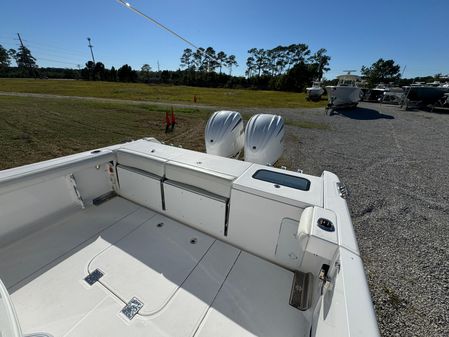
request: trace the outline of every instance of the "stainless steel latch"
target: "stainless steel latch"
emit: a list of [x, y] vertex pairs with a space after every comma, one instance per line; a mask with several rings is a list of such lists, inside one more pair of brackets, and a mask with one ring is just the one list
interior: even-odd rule
[[328, 289], [332, 288], [331, 278], [328, 275], [330, 266], [326, 264], [323, 264], [319, 274], [319, 278], [322, 282], [321, 289], [321, 295], [323, 295], [324, 291], [324, 289]]
[[348, 189], [345, 184], [341, 182], [337, 182], [337, 189], [341, 198], [347, 199], [348, 198], [350, 194]]

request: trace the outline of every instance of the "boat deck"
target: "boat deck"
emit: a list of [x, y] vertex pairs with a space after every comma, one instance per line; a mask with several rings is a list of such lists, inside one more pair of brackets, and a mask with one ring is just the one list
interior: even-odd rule
[[[309, 326], [303, 312], [288, 305], [293, 276], [292, 272], [236, 248], [157, 213], [117, 197], [98, 206], [94, 206], [70, 215], [1, 249], [0, 276], [10, 293], [24, 333], [45, 332], [55, 336], [300, 336], [309, 336]], [[131, 321], [121, 311], [132, 298], [137, 298], [144, 305]], [[104, 275], [91, 286], [83, 279], [97, 269]]]

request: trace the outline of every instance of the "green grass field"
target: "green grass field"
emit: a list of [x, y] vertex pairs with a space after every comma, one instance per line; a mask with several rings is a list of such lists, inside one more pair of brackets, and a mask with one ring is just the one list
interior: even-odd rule
[[[132, 103], [106, 102], [77, 99], [44, 98], [9, 96], [0, 96], [0, 169], [5, 169], [44, 160], [106, 146], [144, 137], [151, 136], [163, 141], [195, 150], [204, 151], [204, 130], [206, 121], [213, 110], [193, 108], [176, 108], [175, 112], [178, 124], [173, 133], [165, 134], [164, 122], [165, 118], [165, 112], [169, 110], [169, 106], [153, 105], [143, 102], [138, 104]], [[286, 120], [286, 124], [302, 128], [310, 128], [325, 129], [327, 125], [294, 119], [296, 120]], [[249, 119], [250, 114], [244, 114], [245, 119]]]
[[186, 147], [203, 150], [203, 136], [204, 122], [209, 114], [208, 110], [190, 109], [176, 109], [176, 115], [178, 123], [174, 133], [165, 134], [164, 123], [166, 109], [160, 106], [108, 103], [91, 101], [22, 97], [5, 97], [0, 97], [0, 169], [4, 169], [114, 144], [150, 136], [169, 143], [182, 144]]
[[271, 91], [227, 89], [202, 88], [185, 86], [151, 85], [139, 83], [90, 82], [89, 81], [55, 80], [13, 79], [0, 79], [0, 91], [27, 93], [34, 93], [73, 96], [108, 98], [174, 103], [193, 104], [193, 97], [196, 96], [198, 104], [208, 105], [223, 108], [255, 107], [288, 108], [321, 107], [325, 105], [326, 101], [312, 102], [307, 101], [305, 93], [298, 93]]

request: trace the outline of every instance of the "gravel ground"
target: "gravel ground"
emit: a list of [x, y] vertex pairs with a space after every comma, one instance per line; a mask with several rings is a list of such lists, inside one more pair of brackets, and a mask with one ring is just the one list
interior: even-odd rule
[[286, 117], [327, 123], [330, 130], [303, 129], [288, 127], [286, 156], [293, 169], [300, 168], [306, 173], [320, 175], [323, 170], [334, 172], [351, 190], [349, 204], [382, 336], [410, 336], [449, 337], [449, 127], [449, 112], [441, 113], [418, 111], [403, 111], [395, 106], [361, 103], [357, 109], [325, 117], [324, 109], [294, 110], [271, 110]]

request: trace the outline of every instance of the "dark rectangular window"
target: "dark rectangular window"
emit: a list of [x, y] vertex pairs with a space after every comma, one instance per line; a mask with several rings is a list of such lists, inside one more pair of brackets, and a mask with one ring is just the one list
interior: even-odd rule
[[310, 188], [310, 181], [304, 178], [282, 173], [270, 171], [271, 170], [259, 170], [254, 173], [252, 177], [256, 179], [268, 182], [275, 184], [292, 188], [304, 191], [308, 191]]

